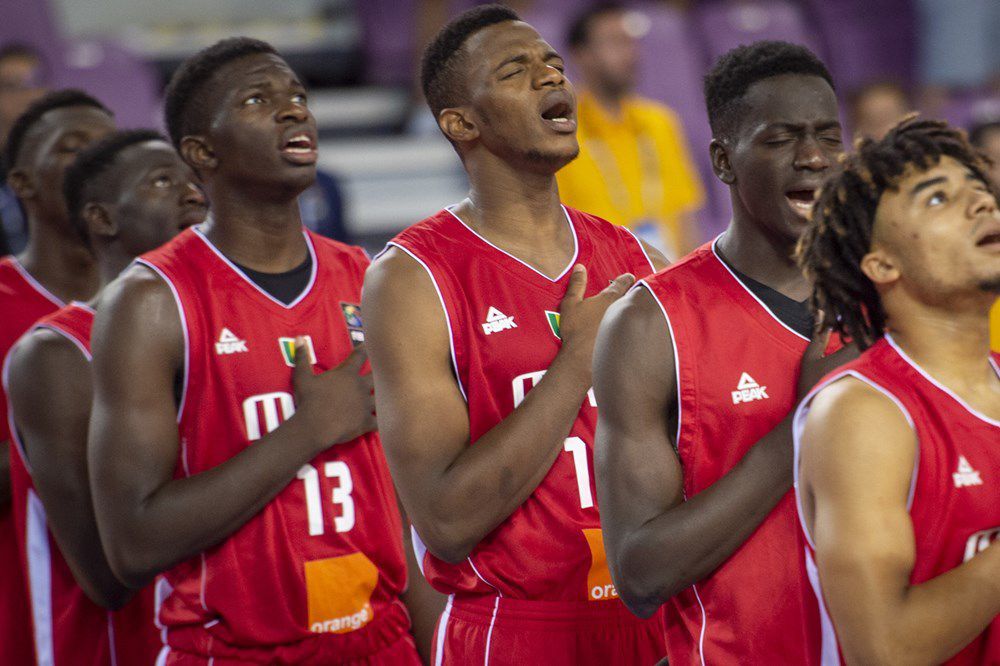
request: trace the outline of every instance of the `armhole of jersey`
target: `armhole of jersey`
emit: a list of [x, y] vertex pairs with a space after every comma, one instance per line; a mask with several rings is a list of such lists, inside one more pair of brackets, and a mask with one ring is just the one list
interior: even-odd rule
[[645, 246], [632, 230], [627, 227], [623, 226], [622, 227], [632, 238], [638, 246], [640, 251], [645, 258], [650, 268], [651, 274], [655, 274], [658, 270], [654, 264], [653, 260], [648, 253]]
[[[135, 263], [146, 267], [151, 270], [163, 280], [169, 288], [174, 298], [181, 324], [183, 336], [183, 369], [182, 388], [177, 411], [176, 421], [180, 424], [185, 408], [189, 381], [190, 347], [188, 326], [183, 305], [178, 292], [170, 278], [159, 268], [143, 259], [137, 259]], [[186, 455], [184, 459], [186, 469]]]
[[13, 346], [3, 359], [0, 371], [0, 383], [3, 389], [3, 398], [6, 402], [6, 417], [10, 440], [22, 463], [30, 474], [30, 469], [14, 419], [14, 412], [10, 397], [9, 374], [9, 368], [12, 356]]
[[674, 443], [675, 452], [679, 453], [679, 447], [683, 424], [683, 403], [681, 387], [681, 363], [678, 351], [676, 335], [669, 316], [664, 306], [651, 287], [645, 280], [639, 280], [633, 288], [644, 287], [656, 304], [663, 316], [671, 338], [671, 344], [674, 357], [677, 412], [677, 425]]
[[34, 327], [36, 329], [45, 329], [53, 332], [73, 343], [82, 354], [88, 362], [92, 362], [92, 354], [75, 335], [55, 326], [48, 324], [39, 324]]
[[[811, 407], [811, 402], [820, 391], [835, 382], [849, 376], [859, 380], [888, 398], [900, 411], [912, 429], [916, 432], [914, 421], [910, 413], [898, 398], [889, 390], [855, 370], [845, 370], [831, 377], [814, 387], [801, 402], [795, 412], [792, 423], [793, 439], [793, 484], [795, 492], [797, 513], [802, 531], [810, 547], [815, 551], [815, 544], [805, 522], [799, 483], [799, 470], [801, 455], [801, 439], [806, 419]], [[911, 474], [911, 481], [906, 503], [907, 511], [911, 509], [916, 486], [920, 459], [920, 449], [918, 440], [915, 454], [914, 465]]]
[[453, 329], [451, 322], [451, 316], [441, 290], [433, 273], [426, 263], [407, 248], [395, 242], [389, 242], [386, 247], [375, 257], [376, 260], [392, 247], [398, 248], [418, 263], [424, 269], [431, 281], [442, 307], [448, 334], [449, 344], [453, 373], [464, 401], [468, 404], [467, 394], [459, 373]]

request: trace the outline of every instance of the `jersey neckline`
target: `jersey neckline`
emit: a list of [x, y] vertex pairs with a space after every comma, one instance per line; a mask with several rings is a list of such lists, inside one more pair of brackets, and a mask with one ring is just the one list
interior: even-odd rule
[[34, 278], [14, 255], [10, 255], [9, 258], [12, 266], [19, 275], [39, 294], [60, 308], [67, 304], [53, 294]]
[[311, 260], [311, 273], [308, 281], [300, 294], [293, 300], [286, 304], [273, 296], [262, 288], [248, 276], [233, 262], [224, 255], [207, 237], [199, 226], [191, 227], [195, 235], [246, 284], [262, 297], [285, 310], [292, 310], [310, 294], [315, 283], [318, 270], [318, 262], [312, 240], [306, 230], [302, 230]]
[[468, 226], [452, 209], [459, 204], [453, 204], [443, 209], [472, 235], [491, 248], [521, 265], [547, 281], [554, 284], [558, 283], [565, 277], [578, 261], [580, 248], [578, 234], [574, 223], [565, 206], [561, 204], [560, 205], [573, 236], [574, 248], [573, 254], [567, 266], [554, 279], [519, 258], [497, 246]]
[[[973, 416], [992, 426], [1000, 427], [1000, 421], [992, 418], [974, 408], [958, 395], [942, 384], [927, 372], [902, 349], [888, 331], [884, 336], [888, 344], [900, 357], [906, 363], [932, 385], [949, 396]], [[993, 358], [989, 356], [988, 361], [1000, 379], [1000, 367]]]

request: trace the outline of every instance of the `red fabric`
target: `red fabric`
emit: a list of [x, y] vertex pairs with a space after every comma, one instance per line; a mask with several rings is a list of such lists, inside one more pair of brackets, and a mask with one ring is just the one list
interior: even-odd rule
[[[0, 511], [0, 568], [4, 573], [0, 578], [0, 643], [3, 663], [12, 666], [27, 666], [35, 663], [27, 592], [20, 562], [16, 536], [17, 531], [11, 506]], [[0, 358], [4, 358], [17, 339], [39, 318], [58, 309], [62, 303], [31, 280], [14, 257], [5, 257], [0, 260]], [[0, 386], [0, 441], [9, 441], [6, 396]], [[12, 468], [18, 457], [12, 446], [9, 452]]]
[[[568, 284], [571, 266], [555, 281], [486, 242], [446, 209], [402, 232], [391, 242], [423, 263], [435, 282], [447, 314], [457, 376], [468, 403], [471, 445], [509, 415], [542, 377], [561, 347], [548, 313], [557, 313]], [[562, 452], [529, 499], [478, 544], [464, 562], [449, 564], [424, 551], [421, 568], [432, 585], [441, 592], [463, 596], [486, 596], [491, 602], [498, 593], [507, 599], [621, 606], [607, 570], [593, 480], [593, 445], [596, 415], [592, 392], [585, 399]], [[577, 254], [571, 263], [588, 267], [587, 297], [596, 294], [622, 273], [631, 272], [640, 277], [652, 273], [651, 265], [639, 243], [627, 230], [569, 208], [567, 214], [576, 239]], [[468, 659], [478, 659], [471, 645]], [[417, 552], [424, 550], [416, 534]]]
[[[142, 590], [121, 610], [111, 613], [93, 603], [80, 588], [47, 525], [44, 507], [35, 490], [29, 467], [25, 463], [22, 445], [15, 432], [12, 439], [18, 453], [12, 460], [12, 491], [17, 520], [17, 533], [22, 569], [26, 574], [37, 639], [36, 650], [40, 659], [51, 652], [55, 664], [72, 664], [108, 666], [112, 664], [146, 664], [154, 661], [161, 643], [154, 622], [154, 603], [152, 586]], [[71, 304], [38, 320], [33, 328], [45, 327], [64, 335], [78, 346], [89, 361], [90, 355], [90, 335], [94, 314], [87, 306]]]
[[[265, 508], [222, 543], [166, 572], [158, 615], [171, 648], [203, 657], [252, 658], [279, 645], [289, 654], [318, 655], [327, 660], [361, 658], [376, 653], [408, 631], [409, 621], [397, 598], [407, 584], [401, 525], [392, 484], [377, 434], [372, 433], [328, 449], [312, 460]], [[226, 260], [199, 231], [191, 228], [163, 247], [139, 259], [164, 277], [179, 299], [186, 337], [186, 375], [178, 426], [183, 444], [176, 471], [178, 477], [198, 474], [229, 460], [294, 413], [291, 367], [279, 339], [310, 336], [319, 372], [345, 360], [360, 332], [358, 306], [363, 276], [368, 261], [362, 250], [306, 233], [313, 260], [314, 276], [301, 299], [287, 307], [269, 297]]]
[[[645, 283], [668, 317], [678, 367], [680, 422], [677, 450], [683, 466], [685, 498], [690, 498], [714, 484], [740, 461], [753, 444], [779, 424], [795, 405], [799, 362], [809, 341], [783, 324], [768, 311], [722, 262], [711, 244], [707, 244]], [[713, 574], [675, 596], [662, 607], [670, 664], [810, 663], [816, 660], [819, 640], [818, 614], [801, 557], [804, 540], [798, 528], [794, 496], [790, 491], [755, 531]]]
[[544, 664], [548, 666], [602, 666], [620, 664], [652, 666], [665, 656], [658, 624], [638, 619], [619, 603], [555, 602], [526, 601], [496, 597], [456, 598], [450, 602], [438, 625], [434, 645], [435, 663], [457, 666], [469, 664]]
[[[848, 374], [857, 376], [898, 401], [909, 416], [917, 436], [919, 449], [913, 498], [909, 511], [913, 526], [916, 550], [915, 565], [910, 577], [911, 584], [920, 584], [947, 572], [971, 558], [1000, 536], [1000, 504], [997, 500], [997, 483], [1000, 479], [1000, 423], [974, 412], [945, 389], [933, 382], [887, 338], [883, 338], [856, 359], [826, 377], [817, 389]], [[946, 663], [951, 665], [1000, 664], [1000, 619], [995, 619], [987, 630]], [[835, 635], [825, 635], [827, 651], [839, 650]], [[1000, 375], [1000, 355], [994, 354], [993, 361]], [[817, 579], [814, 591], [822, 598]], [[815, 552], [809, 547], [810, 557], [815, 558]]]

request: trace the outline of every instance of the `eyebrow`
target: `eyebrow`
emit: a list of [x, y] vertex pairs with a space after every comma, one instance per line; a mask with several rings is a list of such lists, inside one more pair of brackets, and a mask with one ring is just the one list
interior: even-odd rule
[[922, 181], [915, 186], [913, 188], [910, 193], [911, 198], [916, 196], [920, 192], [933, 186], [946, 183], [948, 179], [943, 176], [939, 176]]
[[[518, 55], [512, 56], [506, 59], [496, 66], [493, 71], [495, 72], [501, 69], [507, 65], [516, 63], [521, 64], [528, 60], [528, 55], [523, 53]], [[561, 55], [554, 50], [550, 50], [544, 56], [543, 60], [546, 61], [556, 58], [563, 59]]]
[[[799, 123], [787, 122], [779, 122], [771, 123], [766, 126], [766, 130], [775, 130], [796, 131], [800, 130], [808, 124], [806, 123]], [[840, 129], [841, 125], [839, 121], [833, 120], [828, 120], [817, 123], [816, 127], [818, 131], [823, 131], [831, 129]]]

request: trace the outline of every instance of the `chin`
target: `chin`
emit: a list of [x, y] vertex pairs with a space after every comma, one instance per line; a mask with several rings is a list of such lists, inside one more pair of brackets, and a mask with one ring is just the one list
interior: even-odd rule
[[554, 151], [530, 150], [524, 154], [524, 160], [532, 171], [547, 172], [555, 173], [578, 156], [579, 152], [579, 146], [575, 144], [571, 150]]

